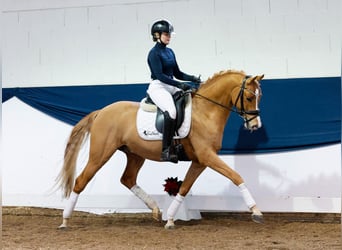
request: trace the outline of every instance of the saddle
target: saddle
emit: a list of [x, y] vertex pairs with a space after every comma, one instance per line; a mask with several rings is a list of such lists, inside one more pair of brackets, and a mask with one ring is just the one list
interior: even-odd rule
[[[140, 137], [145, 140], [162, 140], [162, 133], [164, 120], [164, 116], [162, 112], [153, 102], [149, 96], [148, 96], [141, 100], [139, 109], [138, 109], [136, 121], [137, 131]], [[192, 106], [191, 93], [186, 93], [178, 92], [174, 94], [175, 105], [177, 110], [176, 125], [176, 131], [174, 139], [180, 139], [185, 138], [188, 134], [190, 130], [191, 124], [191, 114]]]
[[[189, 98], [189, 94], [181, 91], [177, 91], [173, 96], [173, 98], [175, 105], [177, 113], [176, 120], [176, 125], [175, 129], [176, 133], [183, 123], [184, 122], [185, 112], [185, 106]], [[162, 110], [158, 107], [157, 107], [148, 94], [147, 94], [146, 98], [143, 100], [143, 104], [141, 106], [144, 111], [151, 112], [156, 112], [155, 126], [158, 132], [163, 133], [164, 117]], [[153, 107], [150, 106], [152, 105]]]
[[[140, 107], [137, 114], [137, 130], [140, 137], [145, 140], [162, 140], [162, 136], [164, 121], [164, 117], [163, 113], [154, 103], [151, 98], [147, 95], [140, 103]], [[182, 144], [177, 140], [187, 136], [190, 130], [191, 124], [191, 116], [192, 102], [190, 93], [186, 93], [179, 91], [174, 94], [173, 97], [177, 112], [175, 134], [173, 138], [175, 141], [175, 151], [178, 156], [178, 160], [183, 161], [189, 161]]]

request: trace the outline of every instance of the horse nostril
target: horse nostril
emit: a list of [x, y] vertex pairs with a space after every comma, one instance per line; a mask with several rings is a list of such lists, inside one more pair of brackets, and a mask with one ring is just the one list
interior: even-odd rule
[[257, 130], [259, 128], [258, 125], [253, 125], [252, 128], [253, 130]]

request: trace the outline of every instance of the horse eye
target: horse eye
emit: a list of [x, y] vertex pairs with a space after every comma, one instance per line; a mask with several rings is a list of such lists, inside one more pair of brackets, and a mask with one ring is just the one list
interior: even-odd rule
[[252, 102], [252, 97], [248, 97], [245, 99], [249, 102]]

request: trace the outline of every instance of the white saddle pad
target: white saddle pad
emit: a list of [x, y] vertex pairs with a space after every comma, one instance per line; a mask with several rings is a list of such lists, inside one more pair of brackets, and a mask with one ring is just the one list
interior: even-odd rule
[[[156, 109], [146, 108], [143, 109], [145, 99], [143, 99], [140, 104], [140, 108], [138, 110], [136, 122], [138, 133], [141, 138], [145, 140], [162, 140], [162, 134], [158, 132], [155, 126], [156, 114]], [[187, 136], [190, 130], [191, 122], [191, 117], [192, 103], [191, 96], [189, 96], [188, 100], [185, 107], [184, 121], [178, 131], [178, 136], [174, 136], [175, 139], [179, 139], [183, 138]], [[150, 111], [144, 111], [148, 109]]]

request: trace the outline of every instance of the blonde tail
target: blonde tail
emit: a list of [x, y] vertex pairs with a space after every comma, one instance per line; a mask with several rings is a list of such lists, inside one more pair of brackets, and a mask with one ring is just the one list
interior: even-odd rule
[[76, 164], [79, 152], [83, 143], [89, 134], [93, 123], [99, 111], [94, 111], [86, 116], [77, 123], [74, 127], [70, 135], [67, 145], [65, 149], [64, 158], [64, 163], [61, 171], [58, 176], [56, 180], [60, 189], [62, 189], [64, 198], [68, 198], [72, 191], [74, 184], [75, 175], [76, 169]]

